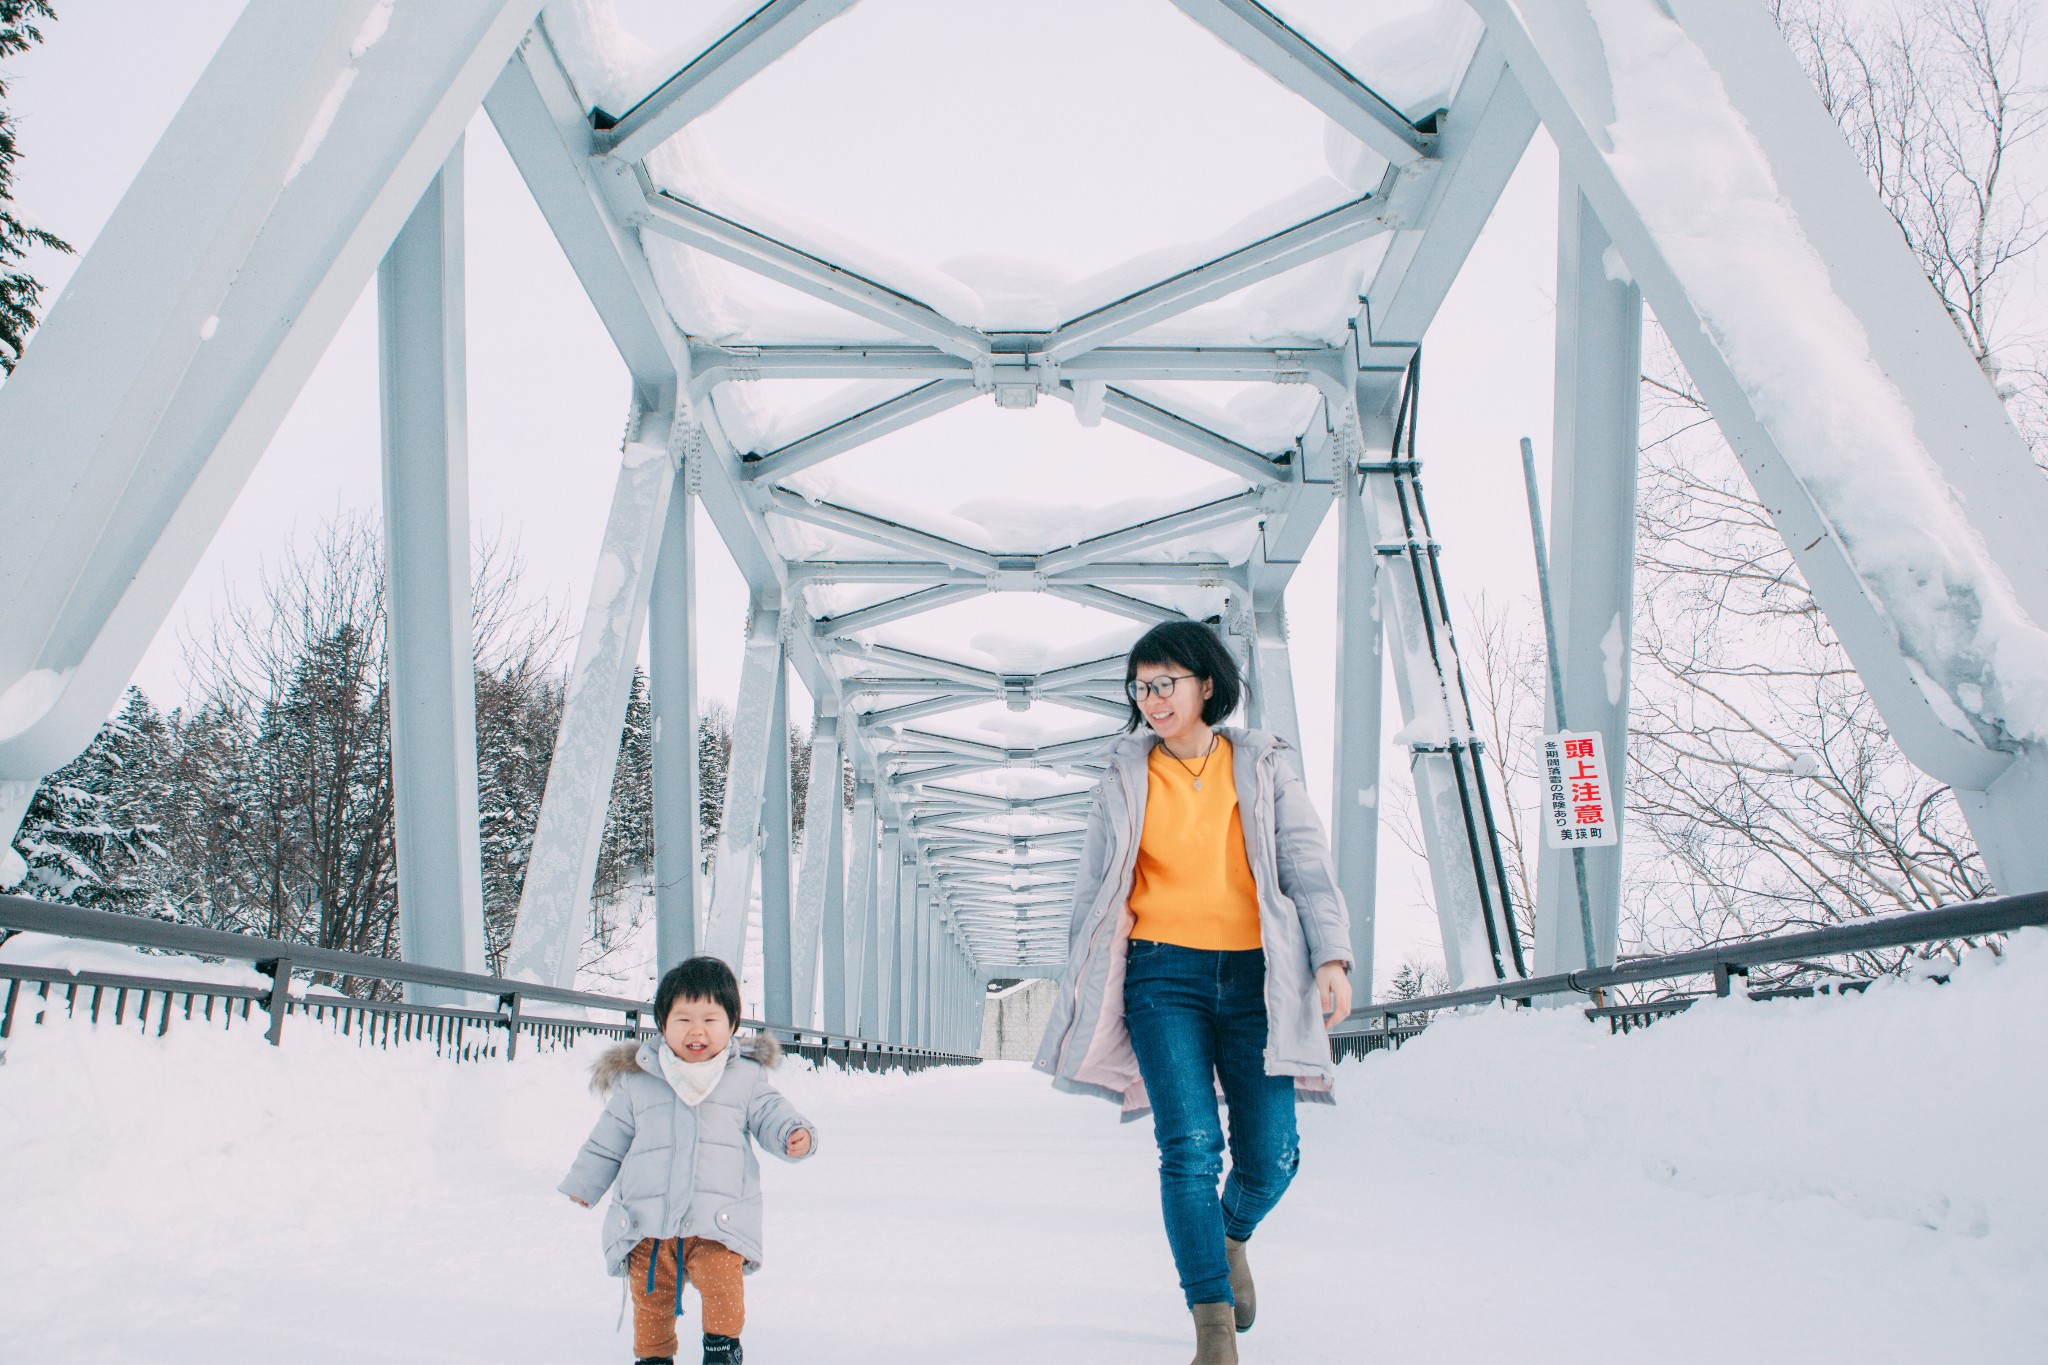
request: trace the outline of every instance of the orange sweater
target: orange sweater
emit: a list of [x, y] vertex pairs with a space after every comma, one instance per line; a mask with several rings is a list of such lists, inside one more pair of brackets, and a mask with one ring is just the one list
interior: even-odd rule
[[1239, 951], [1262, 947], [1256, 887], [1249, 865], [1233, 777], [1231, 744], [1219, 734], [1213, 754], [1184, 765], [1157, 744], [1149, 755], [1147, 802], [1129, 905], [1135, 919], [1130, 937], [1199, 949]]

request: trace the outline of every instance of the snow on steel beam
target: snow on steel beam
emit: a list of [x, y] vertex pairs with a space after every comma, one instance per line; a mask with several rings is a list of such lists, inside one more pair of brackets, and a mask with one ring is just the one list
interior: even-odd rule
[[883, 709], [861, 712], [861, 725], [869, 727], [882, 727], [984, 704], [993, 699], [991, 694], [971, 693], [943, 696]]
[[[628, 702], [667, 505], [676, 479], [667, 446], [636, 441], [626, 446], [571, 672], [504, 971], [510, 977], [563, 987], [573, 985]], [[636, 423], [654, 424], [648, 415]]]
[[819, 647], [839, 656], [910, 669], [921, 678], [927, 676], [948, 679], [952, 682], [1000, 694], [1005, 685], [1003, 676], [987, 670], [878, 643], [819, 640]]
[[[842, 680], [841, 689], [849, 698], [867, 694], [878, 696], [924, 695], [934, 693], [951, 694], [958, 691], [958, 685], [952, 681], [930, 678], [860, 674]], [[989, 695], [999, 695], [999, 689], [992, 689]]]
[[811, 1020], [821, 940], [832, 892], [833, 873], [840, 867], [843, 854], [842, 785], [836, 778], [843, 768], [839, 717], [826, 705], [819, 705], [814, 714], [809, 772], [820, 776], [807, 788], [805, 806], [805, 838], [792, 918], [791, 969], [791, 1022], [802, 1028]]
[[1173, 0], [1178, 7], [1258, 67], [1398, 167], [1432, 156], [1434, 137], [1418, 130], [1403, 114], [1267, 8], [1253, 0]]
[[6, 487], [7, 533], [0, 536], [0, 690], [8, 716], [0, 743], [0, 786], [31, 783], [79, 753], [108, 715], [298, 393], [540, 8], [536, 0], [458, 0], [394, 8], [367, 0], [250, 0], [59, 297], [0, 394], [0, 483]]
[[638, 161], [800, 43], [805, 37], [849, 8], [854, 0], [770, 0], [597, 135], [598, 146], [610, 155], [625, 161]]
[[996, 556], [929, 533], [918, 531], [891, 521], [826, 502], [811, 500], [783, 488], [765, 489], [764, 505], [777, 513], [893, 548], [927, 554], [960, 568], [993, 574], [1001, 567]]
[[1078, 567], [1119, 554], [1148, 547], [1257, 515], [1266, 508], [1264, 493], [1255, 489], [1083, 541], [1040, 557], [1038, 562], [1041, 572], [1054, 573]]
[[1057, 363], [1121, 339], [1154, 324], [1304, 264], [1332, 254], [1388, 230], [1386, 195], [1400, 175], [1390, 168], [1380, 187], [1372, 193], [1178, 274], [1057, 326], [1040, 353]]
[[936, 586], [837, 615], [815, 621], [811, 629], [819, 635], [846, 637], [857, 632], [988, 593], [985, 584]]
[[901, 735], [905, 741], [921, 744], [932, 750], [978, 758], [990, 763], [1001, 763], [1014, 751], [998, 746], [918, 730], [904, 730]]
[[752, 483], [771, 482], [811, 467], [868, 442], [963, 403], [976, 395], [975, 385], [965, 380], [933, 380], [918, 388], [846, 418], [826, 428], [765, 454], [745, 458], [740, 469], [741, 477]]
[[1047, 595], [1119, 615], [1148, 624], [1188, 619], [1181, 612], [1104, 588], [1077, 584], [1048, 585], [1044, 590]]
[[1044, 689], [1057, 689], [1092, 681], [1112, 679], [1121, 687], [1126, 663], [1125, 656], [1118, 654], [1050, 670], [1036, 676], [1034, 686]]
[[[773, 605], [756, 605], [751, 615], [739, 689], [740, 701], [734, 718], [723, 814], [715, 854], [713, 888], [701, 951], [724, 961], [739, 975], [743, 970], [743, 953], [766, 802], [771, 745], [787, 743], [785, 737], [773, 733], [778, 696], [786, 688], [784, 651], [780, 635], [782, 613]], [[775, 848], [772, 856], [786, 856], [787, 848]]]
[[642, 168], [637, 171], [646, 201], [643, 227], [839, 307], [956, 356], [975, 358], [988, 353], [988, 339], [976, 330], [954, 322], [925, 303], [843, 267], [732, 220], [653, 185]]
[[[1256, 451], [1164, 408], [1111, 386], [1104, 394], [1102, 408], [1104, 418], [1237, 474], [1266, 484], [1283, 483], [1296, 475], [1287, 452], [1276, 458]], [[1074, 401], [1072, 386], [1062, 388], [1062, 396]]]

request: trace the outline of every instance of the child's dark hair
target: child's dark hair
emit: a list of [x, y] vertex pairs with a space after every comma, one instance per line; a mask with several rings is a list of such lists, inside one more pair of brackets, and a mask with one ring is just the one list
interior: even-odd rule
[[723, 1007], [733, 1027], [738, 1028], [741, 1012], [739, 984], [730, 967], [717, 957], [696, 956], [669, 970], [660, 980], [655, 995], [655, 1028], [664, 1028], [673, 1005], [679, 1001], [710, 1001]]
[[[1131, 649], [1126, 666], [1126, 697], [1140, 665], [1177, 667], [1212, 685], [1212, 693], [1202, 708], [1202, 722], [1213, 727], [1237, 709], [1243, 693], [1243, 682], [1236, 660], [1211, 627], [1189, 619], [1161, 623], [1145, 633]], [[1146, 722], [1135, 700], [1131, 700], [1127, 731], [1136, 731]]]

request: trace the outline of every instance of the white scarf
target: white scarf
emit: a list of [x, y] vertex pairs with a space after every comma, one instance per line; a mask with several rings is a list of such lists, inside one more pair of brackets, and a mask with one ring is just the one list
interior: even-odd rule
[[695, 1108], [715, 1086], [725, 1070], [731, 1051], [730, 1044], [718, 1054], [703, 1062], [688, 1062], [664, 1044], [658, 1048], [663, 1075], [686, 1106]]

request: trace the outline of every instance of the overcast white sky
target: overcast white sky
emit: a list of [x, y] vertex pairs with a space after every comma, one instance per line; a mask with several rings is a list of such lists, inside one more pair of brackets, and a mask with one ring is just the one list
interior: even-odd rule
[[[529, 567], [528, 587], [577, 621], [611, 491], [627, 391], [623, 369], [487, 121], [479, 117], [468, 140], [469, 360], [472, 506], [478, 533], [516, 541]], [[1554, 154], [1540, 134], [1428, 338], [1428, 378], [1422, 437], [1433, 509], [1453, 595], [1527, 600], [1534, 588], [1515, 442], [1524, 434], [1549, 447], [1556, 177]], [[17, 200], [43, 222], [85, 250], [240, 9], [239, 0], [61, 0], [45, 45], [8, 64], [23, 153]], [[206, 627], [226, 592], [251, 588], [265, 560], [339, 511], [379, 507], [374, 294], [366, 294], [330, 348], [137, 674], [136, 683], [166, 705], [182, 695], [181, 638]], [[1303, 565], [1290, 598], [1305, 744], [1314, 789], [1328, 791], [1334, 600], [1334, 535], [1325, 535]], [[700, 553], [699, 624], [703, 695], [730, 699], [737, 679], [744, 597], [740, 580], [707, 527]], [[1421, 895], [1421, 869], [1384, 838], [1379, 955], [1385, 971], [1413, 950], [1435, 952], [1436, 924]], [[70, 275], [67, 260], [43, 256], [34, 267], [55, 292]]]

